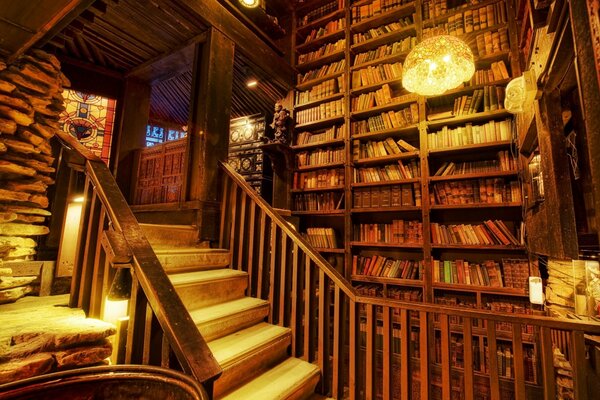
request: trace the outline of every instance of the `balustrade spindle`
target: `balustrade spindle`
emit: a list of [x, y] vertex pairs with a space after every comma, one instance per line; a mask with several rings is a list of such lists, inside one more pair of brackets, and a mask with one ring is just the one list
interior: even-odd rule
[[367, 400], [371, 400], [375, 398], [375, 372], [376, 374], [375, 349], [376, 324], [375, 305], [370, 304], [366, 306], [366, 344], [365, 348], [366, 352], [364, 357], [366, 374], [365, 379], [365, 397]]
[[451, 387], [450, 344], [450, 332], [449, 319], [447, 314], [440, 314], [441, 345], [441, 366], [442, 388], [442, 399], [450, 399], [451, 393]]
[[288, 236], [283, 232], [281, 232], [280, 243], [280, 253], [279, 270], [280, 278], [278, 286], [279, 294], [279, 314], [277, 322], [281, 326], [286, 326], [286, 319], [289, 315], [288, 308], [289, 301], [288, 300], [289, 296], [288, 261]]
[[401, 395], [401, 400], [408, 400], [410, 391], [410, 379], [411, 375], [410, 360], [410, 314], [408, 310], [404, 308], [400, 310], [400, 323], [401, 327], [400, 338], [401, 374], [401, 379], [400, 383]]
[[551, 337], [551, 329], [547, 327], [542, 327], [540, 330], [541, 362], [542, 368], [542, 381], [544, 389], [544, 400], [554, 400], [556, 397], [556, 390], [553, 361], [553, 349]]
[[514, 377], [515, 400], [526, 400], [525, 381], [524, 360], [522, 338], [522, 325], [518, 323], [514, 323], [512, 326], [512, 335], [513, 355]]
[[258, 265], [257, 277], [256, 290], [256, 296], [259, 298], [264, 299], [265, 295], [263, 283], [265, 280], [265, 274], [264, 265], [266, 265], [267, 258], [268, 256], [268, 252], [265, 248], [268, 242], [264, 239], [271, 235], [267, 231], [267, 217], [265, 212], [262, 209], [260, 213], [259, 224], [259, 242]]
[[326, 276], [324, 271], [320, 269], [318, 282], [319, 284], [318, 321], [318, 352], [317, 356], [318, 364], [321, 370], [321, 374], [323, 378], [320, 382], [322, 393], [327, 393], [330, 374], [330, 364], [329, 360], [330, 350], [330, 301], [329, 280]]
[[392, 389], [392, 382], [394, 378], [392, 375], [392, 333], [392, 309], [389, 307], [383, 307], [382, 313], [383, 327], [383, 343], [382, 347], [383, 353], [383, 399], [391, 399]]
[[238, 243], [237, 258], [236, 264], [237, 270], [242, 270], [244, 266], [243, 263], [247, 260], [244, 256], [246, 249], [244, 245], [247, 238], [246, 227], [246, 210], [248, 201], [246, 193], [242, 191], [241, 196], [239, 203], [240, 212], [239, 223], [239, 232], [236, 236], [238, 239]]
[[[581, 331], [570, 331], [571, 357], [570, 362], [573, 367], [573, 382], [574, 396], [576, 400], [580, 400], [587, 399], [587, 367], [584, 333]], [[580, 373], [576, 373], [577, 366], [581, 367]]]
[[496, 330], [496, 326], [495, 321], [487, 321], [487, 330], [488, 350], [489, 372], [490, 388], [491, 396], [491, 400], [500, 400], [499, 371], [497, 352]]
[[426, 311], [419, 311], [419, 342], [420, 364], [419, 368], [420, 380], [420, 389], [421, 399], [429, 399], [429, 351], [428, 338], [429, 326], [428, 322], [429, 316]]
[[464, 359], [464, 386], [465, 400], [474, 400], [473, 379], [473, 347], [472, 326], [473, 320], [468, 317], [463, 317], [463, 337]]
[[255, 246], [255, 233], [256, 207], [256, 203], [250, 201], [250, 215], [247, 252], [248, 252], [247, 259], [247, 265], [246, 265], [248, 276], [248, 288], [246, 292], [250, 296], [256, 296], [256, 292], [253, 290], [255, 277], [254, 279], [255, 269], [254, 264], [255, 258], [254, 256], [256, 251]]
[[292, 258], [292, 272], [291, 279], [292, 277], [291, 295], [290, 299], [291, 303], [291, 312], [289, 316], [290, 320], [290, 327], [292, 328], [291, 353], [293, 356], [297, 356], [298, 351], [297, 342], [299, 338], [297, 334], [300, 330], [300, 326], [298, 322], [297, 316], [299, 313], [300, 301], [302, 297], [301, 290], [299, 290], [299, 279], [300, 281], [299, 269], [300, 259], [303, 254], [300, 253], [297, 243], [293, 243]]

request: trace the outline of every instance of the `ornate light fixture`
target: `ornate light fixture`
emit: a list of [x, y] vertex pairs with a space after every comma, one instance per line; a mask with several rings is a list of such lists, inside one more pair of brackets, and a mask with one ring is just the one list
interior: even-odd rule
[[467, 44], [454, 36], [443, 35], [429, 38], [418, 44], [409, 54], [404, 62], [402, 83], [405, 89], [411, 92], [427, 96], [439, 95], [450, 89], [455, 88], [465, 81], [470, 80], [475, 71], [473, 53]]
[[239, 0], [242, 5], [249, 8], [255, 8], [259, 6], [260, 4], [260, 0]]

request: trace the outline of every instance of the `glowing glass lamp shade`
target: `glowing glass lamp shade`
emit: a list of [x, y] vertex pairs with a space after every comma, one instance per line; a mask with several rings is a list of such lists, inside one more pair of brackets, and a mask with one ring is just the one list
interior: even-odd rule
[[254, 8], [260, 5], [260, 0], [239, 0], [242, 5], [249, 8]]
[[402, 83], [405, 89], [411, 92], [427, 96], [439, 95], [450, 89], [456, 88], [463, 82], [470, 80], [475, 70], [473, 54], [468, 45], [457, 37], [443, 35], [426, 39], [415, 47], [409, 54], [404, 62]]

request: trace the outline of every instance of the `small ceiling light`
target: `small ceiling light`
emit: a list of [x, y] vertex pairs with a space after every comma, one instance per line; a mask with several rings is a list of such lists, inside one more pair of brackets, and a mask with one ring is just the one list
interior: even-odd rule
[[405, 61], [402, 82], [404, 88], [411, 92], [427, 96], [440, 95], [446, 91], [457, 87], [463, 82], [470, 80], [475, 70], [474, 60], [472, 51], [466, 43], [455, 37], [447, 35], [443, 35], [427, 39], [420, 43], [410, 52]]
[[239, 0], [242, 5], [249, 8], [255, 8], [259, 6], [260, 4], [260, 0]]
[[255, 79], [249, 79], [246, 84], [248, 86], [246, 87], [252, 88], [257, 86], [258, 85], [258, 81]]

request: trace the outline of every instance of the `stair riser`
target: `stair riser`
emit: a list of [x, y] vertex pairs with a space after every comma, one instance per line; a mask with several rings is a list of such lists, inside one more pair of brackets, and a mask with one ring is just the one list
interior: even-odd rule
[[229, 264], [229, 253], [205, 254], [197, 254], [193, 253], [187, 254], [162, 254], [158, 253], [157, 256], [163, 267], [168, 273], [183, 272], [194, 270], [209, 270], [227, 267]]
[[227, 391], [243, 382], [247, 381], [260, 374], [279, 362], [287, 356], [287, 350], [291, 342], [291, 335], [288, 334], [281, 337], [277, 340], [262, 348], [249, 354], [244, 358], [231, 365], [223, 365], [224, 370], [220, 378], [215, 382], [214, 391], [214, 397], [220, 396]]
[[253, 308], [228, 317], [201, 323], [198, 327], [202, 335], [207, 342], [229, 334], [241, 329], [251, 326], [263, 320], [268, 315], [269, 309], [268, 304]]
[[313, 394], [318, 383], [320, 379], [320, 374], [315, 374], [308, 379], [304, 381], [302, 385], [298, 388], [293, 393], [286, 397], [286, 400], [303, 400], [309, 398]]
[[149, 242], [154, 246], [184, 247], [195, 246], [198, 242], [199, 235], [197, 229], [190, 226], [173, 226], [165, 225], [139, 224]]
[[224, 279], [181, 286], [176, 286], [176, 290], [185, 305], [188, 309], [192, 309], [209, 306], [215, 304], [232, 300], [243, 297], [246, 289], [248, 280], [247, 276], [241, 276], [236, 278]]

